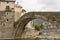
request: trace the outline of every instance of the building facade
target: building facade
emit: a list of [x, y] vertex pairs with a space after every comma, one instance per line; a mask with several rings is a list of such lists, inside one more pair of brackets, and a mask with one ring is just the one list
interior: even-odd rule
[[13, 39], [14, 37], [14, 33], [15, 29], [14, 26], [14, 22], [18, 21], [18, 20], [21, 16], [25, 14], [26, 11], [23, 9], [22, 8], [18, 3], [16, 4], [15, 5], [15, 0], [0, 0], [0, 38], [3, 39]]
[[[15, 4], [15, 0], [0, 0], [0, 39], [14, 39], [14, 33], [15, 29], [14, 26], [14, 22], [19, 21], [17, 20], [27, 12], [18, 4], [19, 3]], [[31, 22], [32, 23], [31, 21], [27, 26], [29, 29], [29, 25], [31, 27], [32, 26]]]
[[14, 28], [13, 29], [14, 25], [14, 18], [15, 14], [13, 13], [15, 13], [14, 9], [15, 5], [15, 0], [0, 0], [0, 38], [2, 38], [6, 39], [4, 38], [8, 39], [13, 38], [12, 34], [13, 36], [13, 32]]

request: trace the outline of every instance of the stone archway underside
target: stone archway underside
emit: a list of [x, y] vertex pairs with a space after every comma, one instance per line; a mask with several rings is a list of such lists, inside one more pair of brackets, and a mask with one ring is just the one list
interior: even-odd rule
[[51, 21], [54, 16], [57, 22], [57, 19], [59, 22], [60, 18], [60, 12], [27, 12], [29, 13], [25, 13], [15, 24], [16, 29], [15, 32], [15, 37], [19, 37], [23, 34], [21, 34], [24, 30], [27, 23], [32, 20], [35, 19], [40, 19], [38, 18], [48, 21], [49, 18]]

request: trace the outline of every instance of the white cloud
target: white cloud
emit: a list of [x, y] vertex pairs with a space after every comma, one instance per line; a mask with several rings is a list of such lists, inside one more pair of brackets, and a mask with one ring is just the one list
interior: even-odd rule
[[22, 5], [25, 10], [30, 11], [58, 11], [56, 10], [60, 11], [60, 0], [17, 0], [20, 4], [21, 5]]

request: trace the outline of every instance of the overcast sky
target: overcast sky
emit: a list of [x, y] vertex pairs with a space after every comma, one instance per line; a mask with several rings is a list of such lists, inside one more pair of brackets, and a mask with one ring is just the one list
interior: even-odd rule
[[28, 12], [31, 11], [60, 11], [60, 0], [17, 0], [18, 3], [19, 1], [19, 3], [23, 8], [24, 9]]

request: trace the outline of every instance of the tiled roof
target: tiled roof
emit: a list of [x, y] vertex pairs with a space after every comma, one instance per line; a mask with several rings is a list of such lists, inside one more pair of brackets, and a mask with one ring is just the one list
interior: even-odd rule
[[15, 2], [17, 0], [0, 0], [1, 1], [6, 1]]
[[16, 1], [14, 0], [4, 0], [7, 1]]

